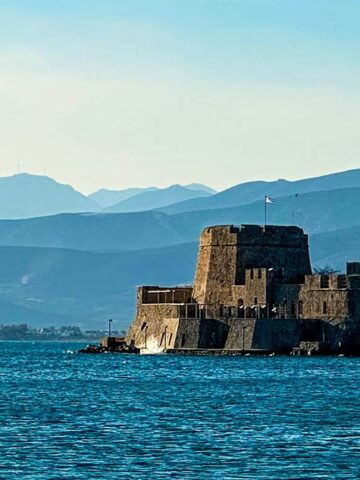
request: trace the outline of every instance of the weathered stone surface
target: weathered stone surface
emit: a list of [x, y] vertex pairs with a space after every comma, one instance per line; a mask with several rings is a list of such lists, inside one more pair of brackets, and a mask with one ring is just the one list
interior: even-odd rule
[[157, 287], [141, 287], [138, 291], [137, 315], [127, 335], [127, 343], [136, 346], [146, 352], [159, 352], [170, 349], [224, 350], [289, 352], [307, 342], [316, 345], [325, 345], [329, 352], [360, 353], [360, 265], [355, 262], [348, 265], [347, 275], [312, 275], [308, 249], [308, 239], [301, 228], [248, 225], [237, 227], [227, 225], [206, 228], [201, 236], [194, 287], [163, 288]]

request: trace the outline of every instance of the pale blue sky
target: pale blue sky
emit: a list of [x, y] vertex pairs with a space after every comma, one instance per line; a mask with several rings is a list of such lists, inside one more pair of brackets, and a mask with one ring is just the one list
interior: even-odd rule
[[152, 184], [163, 186], [173, 183], [204, 182], [218, 188], [253, 179], [300, 178], [360, 166], [360, 76], [359, 72], [360, 30], [360, 2], [355, 0], [36, 0], [0, 0], [0, 156], [1, 175], [13, 174], [20, 163], [22, 170], [40, 174], [46, 165], [48, 174], [87, 193], [101, 186], [113, 188]]

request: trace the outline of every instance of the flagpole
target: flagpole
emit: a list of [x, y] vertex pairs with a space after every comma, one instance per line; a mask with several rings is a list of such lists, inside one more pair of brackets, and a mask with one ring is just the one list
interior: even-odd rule
[[267, 222], [267, 205], [266, 196], [265, 194], [264, 201], [264, 226], [266, 226]]

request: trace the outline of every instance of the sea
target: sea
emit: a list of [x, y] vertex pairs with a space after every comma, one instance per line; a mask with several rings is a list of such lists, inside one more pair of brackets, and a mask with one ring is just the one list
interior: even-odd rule
[[1, 342], [0, 350], [0, 479], [137, 479], [229, 480], [236, 479], [360, 479], [360, 358], [338, 357], [236, 356], [232, 357], [156, 355], [142, 356], [123, 354], [86, 355], [77, 353], [80, 344], [61, 343]]

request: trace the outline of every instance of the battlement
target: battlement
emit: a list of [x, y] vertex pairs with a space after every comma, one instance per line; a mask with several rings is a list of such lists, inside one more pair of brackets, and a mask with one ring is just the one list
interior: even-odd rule
[[137, 296], [137, 301], [138, 305], [145, 304], [177, 304], [192, 303], [192, 286], [176, 287], [143, 286], [138, 287]]
[[232, 300], [232, 285], [245, 285], [246, 270], [257, 268], [275, 268], [282, 271], [284, 282], [293, 283], [303, 283], [305, 275], [311, 274], [311, 268], [308, 247], [308, 237], [300, 227], [245, 225], [236, 226], [230, 225], [221, 225], [205, 228], [201, 235], [198, 260], [194, 286], [194, 297], [199, 303], [214, 304], [229, 304]]
[[264, 226], [248, 224], [236, 226], [232, 225], [221, 225], [208, 227], [203, 230], [200, 239], [200, 246], [213, 246], [236, 245], [265, 245], [288, 246], [293, 247], [297, 245], [301, 246], [308, 245], [308, 237], [301, 228], [294, 226], [278, 226], [268, 225]]
[[203, 348], [256, 349], [282, 352], [301, 347], [306, 342], [327, 345], [331, 352], [347, 351], [360, 353], [360, 262], [352, 262], [347, 265], [346, 274], [332, 274], [312, 275], [308, 247], [308, 236], [298, 227], [246, 225], [220, 225], [203, 229], [201, 236], [194, 286], [169, 287], [147, 286], [138, 288], [138, 301], [136, 318], [128, 332], [127, 342], [148, 352], [166, 351], [170, 348], [191, 349]]

